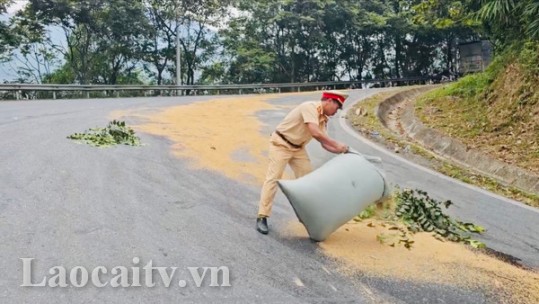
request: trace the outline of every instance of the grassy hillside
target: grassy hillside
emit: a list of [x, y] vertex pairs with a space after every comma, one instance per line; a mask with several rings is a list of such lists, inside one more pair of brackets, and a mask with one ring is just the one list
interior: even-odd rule
[[469, 75], [452, 84], [443, 87], [428, 94], [417, 103], [417, 114], [424, 123], [462, 141], [471, 148], [477, 148], [501, 160], [539, 174], [539, 42], [529, 42], [522, 45], [513, 47], [497, 57], [484, 73]]

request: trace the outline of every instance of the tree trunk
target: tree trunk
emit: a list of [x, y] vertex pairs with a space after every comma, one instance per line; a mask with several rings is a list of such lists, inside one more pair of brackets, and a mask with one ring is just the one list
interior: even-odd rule
[[401, 60], [402, 43], [399, 35], [395, 35], [395, 76], [396, 78], [400, 78], [401, 76], [400, 68]]
[[447, 71], [451, 73], [453, 72], [452, 69], [453, 67], [452, 62], [453, 58], [452, 51], [452, 43], [453, 39], [451, 34], [446, 41], [447, 45], [446, 56], [446, 67]]

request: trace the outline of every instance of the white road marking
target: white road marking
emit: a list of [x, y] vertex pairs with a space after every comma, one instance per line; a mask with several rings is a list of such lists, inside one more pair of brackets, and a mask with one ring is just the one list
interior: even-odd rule
[[322, 265], [322, 269], [328, 274], [332, 274], [331, 273], [328, 269], [323, 266]]

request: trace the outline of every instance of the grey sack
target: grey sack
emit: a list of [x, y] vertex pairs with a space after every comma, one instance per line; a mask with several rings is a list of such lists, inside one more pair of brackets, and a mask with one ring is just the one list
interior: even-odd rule
[[332, 233], [371, 204], [382, 198], [389, 193], [389, 188], [381, 171], [361, 154], [357, 153], [346, 153], [335, 157], [309, 174], [294, 180], [279, 180], [278, 185], [288, 199], [300, 221], [305, 227], [311, 239], [318, 241], [323, 241]]

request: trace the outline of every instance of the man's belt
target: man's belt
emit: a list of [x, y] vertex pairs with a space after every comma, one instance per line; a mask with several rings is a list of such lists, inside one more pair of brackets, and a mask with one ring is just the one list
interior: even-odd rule
[[302, 145], [298, 145], [291, 142], [286, 138], [283, 134], [276, 130], [275, 133], [280, 137], [287, 143], [294, 148], [298, 148], [296, 149], [302, 148]]

